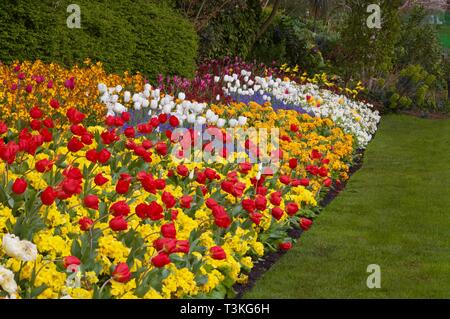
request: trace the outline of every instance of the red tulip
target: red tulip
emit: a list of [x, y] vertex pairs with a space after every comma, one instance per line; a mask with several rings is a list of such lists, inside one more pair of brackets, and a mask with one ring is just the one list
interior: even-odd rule
[[78, 124], [82, 122], [86, 116], [85, 115], [74, 108], [70, 108], [66, 113], [66, 115], [71, 123], [74, 124]]
[[129, 128], [125, 129], [124, 133], [127, 138], [134, 138], [135, 136], [135, 131], [133, 127], [127, 127]]
[[183, 195], [180, 199], [180, 206], [187, 209], [191, 208], [191, 203], [193, 199], [191, 196], [187, 195]]
[[49, 186], [41, 193], [40, 197], [43, 204], [49, 206], [53, 204], [57, 196], [57, 195], [53, 188]]
[[254, 200], [250, 199], [244, 199], [241, 204], [244, 210], [246, 210], [248, 212], [252, 212], [256, 209], [256, 205]]
[[68, 143], [67, 147], [71, 152], [75, 153], [82, 149], [84, 146], [84, 145], [78, 138], [74, 137], [72, 137]]
[[50, 103], [50, 105], [53, 109], [57, 109], [61, 106], [60, 105], [59, 101], [55, 99], [51, 99], [49, 105]]
[[130, 183], [129, 181], [121, 180], [119, 180], [116, 185], [116, 192], [119, 194], [125, 194], [129, 191]]
[[166, 143], [162, 142], [158, 142], [155, 147], [156, 151], [158, 154], [163, 156], [167, 155], [168, 151], [168, 147], [167, 147]]
[[161, 123], [165, 123], [167, 120], [167, 114], [161, 113], [163, 114], [158, 115], [158, 121]]
[[283, 211], [280, 207], [274, 207], [272, 210], [272, 215], [276, 220], [280, 220], [283, 215], [284, 212]]
[[82, 217], [79, 221], [80, 229], [83, 231], [88, 231], [90, 229], [93, 224], [93, 220], [87, 217]]
[[257, 225], [259, 225], [263, 216], [261, 213], [255, 212], [251, 212], [249, 216], [252, 221]]
[[109, 181], [109, 180], [102, 175], [102, 173], [100, 173], [95, 176], [94, 181], [96, 185], [101, 186], [105, 184], [105, 183]]
[[189, 253], [190, 247], [189, 241], [187, 240], [178, 240], [177, 239], [175, 249], [174, 247], [173, 252], [178, 253]]
[[36, 106], [35, 106], [31, 108], [29, 112], [31, 117], [34, 119], [38, 119], [42, 117], [43, 116], [43, 112]]
[[27, 187], [27, 183], [25, 179], [21, 178], [17, 178], [14, 182], [12, 186], [12, 191], [16, 194], [22, 194], [26, 191]]
[[176, 240], [172, 238], [160, 238], [153, 241], [153, 247], [159, 252], [163, 251], [169, 254], [173, 252], [174, 252], [175, 248], [176, 248], [177, 240]]
[[282, 200], [281, 195], [282, 195], [281, 192], [275, 192], [270, 194], [270, 200], [271, 204], [275, 206], [279, 206]]
[[120, 216], [112, 218], [109, 223], [110, 228], [114, 231], [122, 231], [127, 230], [128, 226], [128, 224], [126, 220], [125, 220], [123, 216]]
[[120, 262], [115, 268], [112, 274], [113, 279], [118, 282], [123, 283], [128, 282], [131, 278], [131, 273], [129, 268], [127, 264], [123, 262]]
[[289, 160], [289, 167], [292, 169], [296, 169], [298, 165], [298, 160], [295, 158], [293, 158]]
[[113, 216], [117, 217], [120, 216], [128, 216], [128, 215], [130, 212], [130, 208], [128, 204], [127, 204], [125, 200], [123, 200], [115, 203], [110, 206], [110, 209], [109, 209]]
[[109, 159], [111, 157], [111, 153], [106, 149], [102, 149], [99, 153], [98, 151], [98, 160], [101, 164], [105, 164]]
[[244, 174], [248, 174], [248, 173], [252, 168], [252, 164], [251, 164], [247, 162], [243, 162], [245, 163], [240, 163], [239, 165], [239, 169], [240, 173]]
[[99, 206], [99, 201], [98, 196], [90, 194], [92, 195], [87, 195], [84, 199], [84, 206], [88, 208], [95, 209], [93, 210], [98, 210]]
[[48, 128], [54, 128], [54, 124], [51, 118], [48, 118], [43, 121], [44, 126], [46, 126]]
[[301, 228], [305, 231], [309, 230], [311, 227], [313, 223], [313, 221], [307, 218], [302, 218], [304, 217], [300, 218], [299, 223]]
[[287, 251], [291, 249], [292, 247], [292, 243], [290, 242], [284, 242], [279, 244], [279, 248], [284, 251]]
[[177, 166], [177, 173], [181, 176], [185, 177], [189, 175], [189, 170], [185, 165], [181, 164]]
[[171, 208], [175, 206], [176, 202], [175, 197], [174, 199], [173, 195], [168, 192], [164, 191], [161, 197], [161, 198], [163, 202], [167, 208]]
[[326, 177], [328, 175], [328, 171], [325, 167], [321, 167], [318, 172], [318, 174], [322, 177]]
[[290, 181], [290, 177], [286, 175], [281, 175], [279, 179], [282, 184], [289, 185], [291, 180]]
[[261, 211], [265, 210], [267, 206], [267, 200], [265, 196], [259, 195], [256, 198], [255, 202], [256, 208], [257, 209]]
[[301, 178], [303, 179], [300, 179], [300, 185], [304, 186], [306, 186], [304, 187], [309, 186], [309, 179], [305, 178]]
[[73, 256], [67, 256], [63, 258], [64, 268], [66, 268], [66, 270], [69, 266], [74, 265], [80, 265], [81, 263], [81, 262], [77, 257]]
[[286, 205], [286, 211], [288, 214], [288, 215], [292, 216], [294, 215], [298, 212], [299, 208], [297, 204], [291, 202]]
[[131, 116], [129, 112], [123, 112], [121, 115], [121, 119], [126, 122], [128, 122], [131, 118]]
[[227, 228], [230, 226], [231, 222], [231, 220], [228, 214], [222, 206], [218, 205], [212, 208], [212, 213], [215, 219], [215, 224], [220, 227], [223, 228]]
[[42, 128], [39, 132], [42, 137], [45, 143], [46, 142], [51, 142], [53, 140], [53, 136], [51, 132], [46, 128]]
[[297, 125], [291, 124], [290, 126], [290, 130], [293, 132], [298, 132], [299, 128]]
[[148, 211], [148, 216], [151, 220], [156, 221], [154, 220], [159, 220], [163, 218], [164, 218], [163, 211], [163, 207], [156, 202], [157, 201], [153, 201], [149, 204]]
[[87, 160], [89, 160], [91, 162], [96, 163], [98, 159], [98, 154], [96, 150], [95, 149], [91, 149], [86, 152], [86, 156]]
[[171, 116], [169, 119], [169, 124], [173, 127], [178, 127], [180, 123], [177, 117], [175, 116]]
[[226, 259], [226, 254], [222, 247], [218, 246], [214, 246], [210, 248], [210, 253], [212, 258], [218, 260], [222, 260]]
[[212, 198], [208, 198], [205, 202], [206, 206], [210, 209], [212, 209], [216, 206], [218, 206], [218, 203]]
[[171, 263], [171, 261], [167, 253], [163, 252], [160, 252], [160, 253], [152, 258], [151, 261], [154, 266], [160, 268], [164, 267], [166, 265]]
[[8, 127], [7, 126], [4, 122], [0, 121], [0, 135], [1, 135], [7, 132], [8, 131]]
[[34, 120], [30, 121], [30, 127], [35, 131], [39, 131], [41, 128], [42, 124], [40, 120], [32, 119]]
[[161, 232], [164, 237], [169, 238], [176, 238], [176, 231], [174, 223], [169, 223], [161, 226]]
[[318, 151], [315, 149], [313, 149], [310, 156], [313, 159], [320, 159], [322, 158], [322, 154]]

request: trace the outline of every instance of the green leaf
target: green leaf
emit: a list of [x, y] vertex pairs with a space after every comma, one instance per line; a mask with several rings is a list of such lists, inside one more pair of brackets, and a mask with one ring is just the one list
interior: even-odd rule
[[32, 299], [37, 297], [49, 287], [45, 284], [44, 284], [40, 286], [32, 289], [30, 293], [30, 298]]

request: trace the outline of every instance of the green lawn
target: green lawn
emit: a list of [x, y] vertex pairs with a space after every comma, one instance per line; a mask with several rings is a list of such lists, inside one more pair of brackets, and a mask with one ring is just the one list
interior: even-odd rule
[[[450, 298], [450, 120], [429, 120], [400, 115], [391, 115], [383, 118], [377, 136], [367, 149], [362, 169], [352, 176], [346, 188], [322, 213], [316, 220], [315, 226], [301, 237], [297, 245], [277, 262], [244, 298], [432, 298]], [[367, 289], [366, 282], [368, 274], [366, 270], [369, 264], [378, 264], [381, 268], [381, 289]]]

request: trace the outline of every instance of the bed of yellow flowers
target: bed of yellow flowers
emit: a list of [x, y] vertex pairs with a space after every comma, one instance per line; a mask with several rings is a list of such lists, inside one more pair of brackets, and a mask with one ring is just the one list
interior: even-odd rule
[[[169, 134], [175, 127], [166, 125], [170, 121], [164, 114], [136, 127], [128, 126], [130, 114], [125, 112], [111, 123], [105, 125], [105, 109], [98, 103], [97, 86], [98, 82], [142, 89], [145, 80], [140, 76], [119, 76], [106, 74], [98, 64], [67, 70], [57, 65], [35, 62], [0, 67], [0, 298], [220, 298], [233, 296], [233, 284], [247, 282], [247, 275], [256, 261], [269, 251], [290, 249], [293, 240], [286, 234], [293, 227], [308, 230], [317, 211], [318, 202], [332, 186], [347, 179], [354, 152], [354, 141], [330, 120], [317, 118], [294, 111], [273, 110], [269, 104], [236, 103], [210, 106], [220, 116], [244, 116], [248, 117], [247, 127], [280, 129], [280, 147], [274, 151], [281, 153], [280, 168], [275, 172], [262, 172], [259, 164], [229, 162], [225, 159], [213, 162], [183, 162], [170, 155], [176, 143]], [[246, 152], [234, 155], [248, 157]]]

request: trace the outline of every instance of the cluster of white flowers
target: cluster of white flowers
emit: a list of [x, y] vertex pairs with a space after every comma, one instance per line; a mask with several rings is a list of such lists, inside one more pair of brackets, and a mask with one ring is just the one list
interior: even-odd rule
[[202, 103], [186, 100], [185, 93], [180, 92], [176, 98], [171, 95], [165, 95], [161, 98], [161, 93], [159, 89], [154, 89], [150, 84], [146, 84], [143, 92], [136, 93], [132, 94], [128, 91], [123, 92], [122, 99], [122, 103], [119, 102], [122, 89], [120, 85], [109, 89], [105, 84], [101, 83], [97, 86], [101, 96], [100, 99], [102, 103], [106, 105], [107, 111], [107, 115], [116, 115], [130, 110], [123, 104], [133, 104], [134, 111], [141, 111], [145, 110], [146, 114], [151, 117], [161, 114], [173, 115], [177, 117], [181, 125], [184, 123], [201, 125], [206, 124], [215, 125], [220, 128], [223, 127], [231, 127], [244, 126], [247, 122], [247, 118], [243, 116], [237, 118], [225, 119], [220, 117], [208, 107], [208, 103]]
[[9, 256], [25, 262], [32, 261], [36, 260], [37, 254], [37, 249], [36, 245], [26, 240], [22, 240], [18, 237], [13, 234], [4, 234], [2, 241], [2, 247], [5, 253]]
[[[22, 240], [13, 234], [5, 234], [2, 239], [2, 247], [5, 253], [9, 256], [25, 262], [30, 261], [36, 260], [37, 256], [37, 247], [32, 243], [26, 240]], [[16, 282], [14, 278], [14, 273], [10, 270], [1, 265], [0, 266], [0, 287], [10, 295], [10, 298], [15, 298], [17, 291], [18, 287]]]
[[223, 90], [226, 95], [251, 96], [258, 94], [266, 101], [276, 100], [295, 107], [299, 107], [309, 113], [311, 113], [318, 117], [326, 117], [330, 118], [347, 133], [355, 135], [359, 147], [365, 148], [372, 138], [377, 129], [377, 125], [381, 118], [378, 111], [374, 111], [372, 105], [353, 100], [343, 95], [336, 94], [326, 89], [320, 89], [317, 85], [309, 83], [310, 84], [301, 85], [293, 81], [286, 81], [279, 78], [255, 76], [252, 80], [250, 72], [242, 70], [241, 74], [225, 75], [223, 79]]

